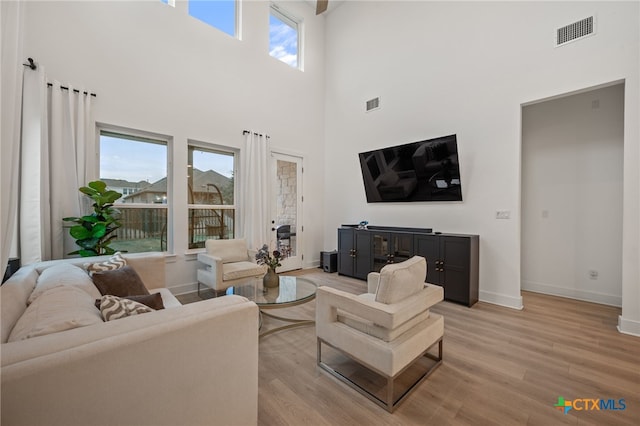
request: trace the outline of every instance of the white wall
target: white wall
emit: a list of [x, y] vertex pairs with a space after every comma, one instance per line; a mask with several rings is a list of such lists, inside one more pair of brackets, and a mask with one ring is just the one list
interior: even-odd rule
[[[325, 250], [336, 248], [336, 228], [341, 224], [367, 219], [371, 224], [424, 226], [447, 232], [474, 233], [480, 234], [480, 299], [517, 308], [521, 307], [520, 282], [520, 109], [521, 104], [618, 80], [625, 80], [625, 144], [623, 230], [623, 309], [622, 328], [640, 330], [639, 255], [638, 183], [639, 141], [639, 2], [371, 2], [347, 2], [327, 16], [326, 39], [326, 162], [333, 172], [325, 174]], [[460, 203], [366, 204], [357, 152], [454, 133], [458, 136], [464, 202]], [[559, 48], [554, 48], [555, 29], [592, 15], [597, 15], [597, 35]], [[381, 95], [381, 110], [365, 114], [364, 101]], [[495, 220], [496, 210], [510, 210], [511, 220]]]
[[[624, 84], [607, 87], [523, 107], [522, 118], [522, 242], [521, 261], [523, 289], [618, 306], [622, 305], [622, 241], [624, 98]], [[590, 271], [597, 271], [597, 277], [590, 277]]]
[[[26, 30], [24, 52], [44, 67], [49, 77], [78, 87], [83, 85], [98, 95], [95, 101], [95, 118], [98, 122], [166, 135], [173, 139], [171, 172], [176, 176], [183, 174], [187, 159], [187, 139], [240, 148], [243, 142], [242, 131], [248, 129], [270, 134], [273, 148], [302, 155], [305, 163], [305, 203], [303, 215], [306, 266], [319, 262], [322, 233], [323, 179], [324, 17], [315, 17], [313, 7], [303, 2], [286, 2], [282, 8], [304, 20], [304, 73], [268, 56], [269, 5], [268, 1], [242, 1], [242, 40], [235, 39], [189, 16], [186, 2], [178, 1], [175, 9], [157, 1], [92, 2], [28, 2], [26, 9]], [[174, 254], [168, 269], [168, 278], [175, 293], [195, 289], [195, 256], [187, 250], [186, 182], [174, 188]]]

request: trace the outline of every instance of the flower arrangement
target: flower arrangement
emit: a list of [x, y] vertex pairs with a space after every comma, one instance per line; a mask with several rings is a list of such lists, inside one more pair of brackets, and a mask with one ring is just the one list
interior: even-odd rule
[[267, 265], [271, 270], [275, 271], [277, 267], [282, 266], [280, 260], [284, 258], [281, 253], [277, 250], [270, 252], [266, 243], [258, 251], [255, 257], [258, 264], [263, 265]]

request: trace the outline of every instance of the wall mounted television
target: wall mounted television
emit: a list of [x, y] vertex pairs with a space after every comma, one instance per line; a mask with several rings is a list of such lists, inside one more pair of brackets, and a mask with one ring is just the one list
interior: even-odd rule
[[386, 202], [460, 201], [462, 197], [456, 134], [447, 136], [415, 142], [359, 153], [359, 157], [363, 178], [367, 203]]

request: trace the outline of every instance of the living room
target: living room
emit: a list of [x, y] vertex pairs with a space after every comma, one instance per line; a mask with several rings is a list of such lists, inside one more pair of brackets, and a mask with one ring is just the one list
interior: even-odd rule
[[[586, 293], [598, 294], [608, 276], [619, 277], [614, 284], [604, 286], [607, 299], [617, 301], [622, 313], [616, 320], [619, 332], [640, 336], [640, 224], [639, 215], [640, 95], [638, 2], [441, 2], [347, 1], [316, 17], [313, 2], [285, 1], [276, 3], [303, 22], [302, 69], [292, 67], [268, 55], [269, 1], [242, 1], [239, 38], [232, 37], [190, 17], [187, 1], [176, 1], [174, 6], [151, 0], [135, 2], [24, 2], [22, 6], [20, 64], [32, 56], [49, 78], [97, 93], [93, 102], [95, 122], [112, 128], [167, 136], [171, 141], [169, 175], [182, 176], [187, 159], [190, 140], [242, 153], [244, 129], [270, 135], [272, 151], [302, 158], [304, 168], [301, 248], [304, 269], [318, 267], [321, 251], [337, 249], [337, 227], [366, 220], [375, 225], [417, 227], [480, 236], [480, 301], [514, 310], [527, 309], [522, 297], [524, 204], [527, 200], [522, 184], [523, 108], [545, 101], [623, 84], [623, 104], [621, 195], [611, 216], [602, 216], [580, 230], [616, 228], [618, 236], [600, 251], [619, 253], [618, 263], [604, 271], [597, 265], [578, 269], [569, 264], [572, 279], [561, 290], [573, 297], [582, 286], [591, 285]], [[463, 202], [368, 204], [365, 195], [357, 153], [452, 134], [458, 135]], [[186, 230], [188, 193], [185, 185], [173, 184], [170, 194], [171, 234], [166, 258], [168, 286], [176, 295], [196, 291], [197, 251], [189, 249]], [[554, 41], [556, 29], [589, 16], [597, 17], [596, 34], [558, 48]], [[3, 80], [3, 182], [6, 169], [5, 85]], [[366, 113], [365, 102], [379, 96], [381, 108]], [[590, 280], [588, 268], [600, 271], [600, 280]], [[496, 219], [496, 211], [508, 212], [508, 220]], [[3, 23], [8, 17], [3, 3]]]

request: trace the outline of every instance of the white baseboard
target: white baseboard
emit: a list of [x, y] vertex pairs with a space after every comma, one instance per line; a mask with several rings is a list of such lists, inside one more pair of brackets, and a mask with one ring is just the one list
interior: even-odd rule
[[524, 309], [523, 308], [522, 296], [518, 297], [508, 296], [503, 294], [485, 291], [480, 290], [479, 293], [479, 300], [485, 302], [514, 309], [520, 310]]
[[640, 338], [640, 321], [626, 319], [621, 315], [617, 318], [619, 319], [617, 328], [620, 333], [632, 335]]
[[542, 283], [522, 280], [522, 290], [575, 299], [590, 302], [619, 307], [622, 307], [622, 297], [619, 296], [572, 288], [566, 288]]

